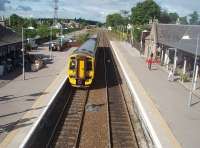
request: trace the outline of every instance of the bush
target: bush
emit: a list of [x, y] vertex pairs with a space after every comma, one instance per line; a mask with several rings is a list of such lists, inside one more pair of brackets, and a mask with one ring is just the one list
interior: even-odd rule
[[189, 80], [189, 76], [186, 74], [181, 73], [183, 74], [180, 75], [181, 81], [186, 82], [190, 81]]
[[83, 44], [87, 39], [88, 41], [89, 34], [87, 33], [88, 34], [84, 34], [78, 37], [77, 41], [79, 45], [80, 43], [80, 45]]
[[30, 51], [32, 47], [31, 46], [30, 44], [26, 44], [25, 47], [25, 48], [26, 51]]

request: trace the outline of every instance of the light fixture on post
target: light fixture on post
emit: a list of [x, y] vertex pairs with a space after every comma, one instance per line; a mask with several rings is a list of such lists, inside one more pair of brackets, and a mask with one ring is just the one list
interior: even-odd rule
[[140, 46], [141, 50], [140, 48], [140, 55], [142, 53], [143, 45], [143, 37], [144, 35], [142, 34], [149, 32], [147, 30], [143, 30], [141, 36]]
[[50, 56], [49, 56], [51, 60], [52, 58], [52, 50], [53, 46], [52, 43], [53, 45], [52, 41], [52, 37], [53, 39], [52, 34], [53, 34], [52, 31], [52, 25], [50, 28], [50, 41], [49, 45], [50, 43], [49, 48], [50, 46], [49, 52]]
[[[196, 43], [195, 58], [193, 69], [192, 84], [190, 88], [189, 99], [188, 103], [188, 107], [192, 106], [191, 105], [193, 91], [195, 88], [196, 83], [195, 85], [196, 81], [195, 83], [196, 80], [195, 79], [196, 76], [195, 75], [195, 72], [197, 76], [197, 74], [196, 70], [198, 70], [196, 63], [197, 65], [197, 53], [198, 55], [197, 51], [198, 53], [199, 43], [199, 35], [198, 33]], [[186, 37], [183, 37], [183, 39], [189, 39], [187, 40], [193, 39], [188, 36], [184, 36]]]
[[22, 26], [22, 68], [23, 80], [25, 80], [25, 60], [24, 53], [25, 55], [24, 51], [25, 53], [24, 44], [24, 29]]
[[24, 41], [24, 30], [34, 30], [35, 28], [31, 26], [27, 28], [23, 28], [22, 26], [22, 68], [23, 80], [25, 80], [25, 54]]
[[[131, 26], [133, 25], [129, 24], [127, 25], [127, 36], [128, 36], [131, 37], [131, 41], [132, 39], [132, 35], [132, 31], [131, 31], [133, 27]], [[130, 36], [128, 34], [129, 34], [129, 29], [130, 31], [131, 36], [130, 34]]]

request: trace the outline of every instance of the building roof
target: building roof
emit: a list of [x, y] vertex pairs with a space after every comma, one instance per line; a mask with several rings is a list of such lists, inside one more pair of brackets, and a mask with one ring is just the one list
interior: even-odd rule
[[[195, 54], [195, 53], [197, 46], [197, 39], [198, 33], [200, 36], [200, 25], [185, 25], [167, 24], [156, 24], [157, 38], [157, 42], [165, 45], [179, 49], [189, 53]], [[185, 39], [181, 38], [184, 36], [189, 36], [190, 39]], [[200, 55], [200, 47], [198, 50], [198, 55]]]
[[19, 42], [21, 41], [21, 37], [15, 32], [10, 29], [10, 28], [2, 26], [1, 24], [0, 27], [0, 46], [4, 46], [5, 45], [14, 43]]

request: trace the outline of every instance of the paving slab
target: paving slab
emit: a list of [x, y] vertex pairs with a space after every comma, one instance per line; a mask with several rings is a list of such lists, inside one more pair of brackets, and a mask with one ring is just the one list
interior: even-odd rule
[[[36, 72], [25, 72], [25, 80], [22, 80], [22, 74], [4, 86], [0, 88], [0, 142], [5, 144], [6, 139], [11, 132], [13, 132], [13, 128], [22, 130], [26, 129], [23, 134], [26, 134], [27, 132], [37, 119], [40, 113], [44, 110], [47, 105], [53, 94], [61, 83], [67, 76], [67, 59], [69, 55], [74, 49], [74, 48], [69, 49], [69, 50], [61, 52], [53, 52], [53, 60], [47, 63], [46, 67]], [[48, 57], [49, 53], [47, 45], [43, 47], [39, 48], [40, 49], [31, 54], [41, 54]], [[37, 115], [36, 113], [35, 116], [26, 116], [31, 113], [29, 112], [37, 111]], [[19, 143], [22, 140], [18, 140]], [[14, 135], [17, 136], [17, 134]]]
[[[67, 78], [67, 61], [69, 56], [76, 48], [74, 47], [62, 52], [56, 51], [52, 52], [53, 60], [49, 60], [50, 53], [48, 49], [49, 42], [43, 44], [38, 48], [39, 50], [28, 52], [31, 54], [39, 54], [45, 57], [46, 61], [46, 67], [36, 72], [26, 72], [24, 81], [21, 74], [18, 77], [14, 78], [16, 75], [10, 79], [8, 78], [11, 76], [4, 77], [7, 79], [1, 78], [0, 83], [0, 147], [19, 147], [23, 141], [27, 136], [33, 128], [40, 117], [41, 113], [43, 113], [51, 102], [53, 97], [58, 90]], [[87, 32], [87, 29], [77, 31], [73, 32], [66, 35], [66, 37], [71, 37], [80, 35]]]
[[[118, 53], [120, 60], [123, 64], [123, 66], [131, 82], [138, 92], [139, 96], [140, 102], [146, 112], [146, 114], [149, 118], [150, 123], [154, 129], [155, 133], [155, 137], [157, 136], [158, 143], [163, 147], [168, 147], [171, 143], [171, 147], [178, 147], [180, 146], [186, 148], [190, 147], [195, 148], [199, 148], [200, 144], [199, 138], [200, 136], [200, 127], [199, 129], [200, 121], [200, 104], [193, 105], [192, 107], [188, 107], [188, 103], [189, 91], [184, 86], [177, 82], [169, 82], [167, 79], [167, 73], [160, 69], [157, 65], [153, 65], [152, 71], [149, 71], [145, 62], [144, 58], [141, 58], [137, 50], [131, 47], [128, 43], [122, 42], [110, 41], [114, 51]], [[166, 134], [169, 136], [164, 137], [162, 136]], [[144, 89], [136, 89], [140, 87]], [[162, 144], [166, 142], [166, 145]], [[153, 106], [154, 110], [151, 109]], [[141, 96], [143, 92], [143, 97]], [[157, 119], [158, 115], [160, 117]], [[159, 125], [158, 123], [162, 123]], [[160, 125], [164, 125], [163, 127]]]

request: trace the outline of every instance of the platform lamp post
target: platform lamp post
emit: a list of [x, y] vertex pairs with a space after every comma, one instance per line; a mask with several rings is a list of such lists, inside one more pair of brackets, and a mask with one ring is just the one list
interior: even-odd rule
[[133, 46], [133, 31], [134, 33], [133, 29], [134, 31], [134, 26], [132, 26], [131, 31], [131, 46]]
[[122, 26], [120, 24], [119, 29], [120, 41], [122, 38], [122, 34], [123, 36], [122, 30]]
[[119, 34], [120, 30], [120, 26], [117, 26], [117, 31], [116, 31], [118, 36], [119, 36], [120, 39], [120, 32]]
[[24, 30], [34, 30], [35, 28], [34, 27], [30, 27], [26, 28], [22, 27], [22, 68], [23, 80], [25, 80], [25, 54], [24, 41]]
[[[127, 26], [127, 36], [128, 36], [131, 37], [131, 39], [129, 38], [128, 37], [129, 41], [132, 39], [132, 36], [131, 34], [133, 32], [131, 31], [132, 29], [132, 25], [130, 24], [129, 24]], [[130, 36], [129, 35], [129, 30], [130, 32]]]
[[50, 28], [50, 48], [49, 53], [50, 51], [49, 55], [50, 53], [50, 59], [52, 59], [52, 35], [53, 37], [52, 33], [53, 35], [52, 30], [52, 25]]
[[124, 33], [124, 28], [122, 24], [121, 28], [122, 34], [122, 39], [123, 41]]
[[123, 25], [123, 41], [125, 38], [126, 28], [127, 27]]
[[173, 72], [173, 77], [174, 77], [177, 65], [177, 48], [174, 48], [174, 59]]
[[[149, 32], [147, 30], [143, 30], [141, 36], [140, 47], [141, 45], [140, 49], [141, 47], [140, 52], [141, 55], [143, 48], [143, 39], [144, 33], [145, 33]], [[143, 52], [144, 52], [144, 51], [143, 50]]]
[[123, 24], [121, 27], [121, 40], [123, 40]]
[[64, 39], [63, 34], [63, 29], [62, 24], [60, 28], [61, 30], [61, 39], [60, 37], [61, 41], [61, 47], [63, 43], [63, 37]]
[[119, 38], [120, 41], [121, 39], [121, 24], [118, 28]]
[[[197, 56], [198, 52], [197, 54], [199, 46], [199, 42], [200, 34], [198, 34], [197, 37], [196, 46], [195, 55], [195, 59], [193, 69], [192, 86], [191, 84], [189, 96], [188, 107], [192, 106], [191, 105], [192, 97], [193, 90], [195, 89], [195, 84], [196, 86], [195, 82], [196, 84], [195, 80], [195, 78], [196, 80], [195, 75], [197, 68], [196, 63], [197, 65]], [[185, 36], [184, 39], [192, 39], [188, 36]]]
[[24, 29], [22, 26], [22, 68], [23, 80], [25, 80], [25, 62], [24, 51], [25, 53], [24, 44]]

